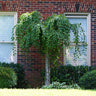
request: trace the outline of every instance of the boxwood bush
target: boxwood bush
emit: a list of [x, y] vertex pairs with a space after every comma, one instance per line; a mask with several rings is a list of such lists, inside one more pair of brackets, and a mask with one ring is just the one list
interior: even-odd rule
[[10, 88], [14, 87], [17, 83], [17, 77], [13, 69], [5, 67], [0, 67], [0, 88]]
[[88, 89], [96, 89], [96, 70], [92, 70], [91, 72], [88, 72], [83, 75], [80, 79], [79, 82], [79, 86], [80, 84], [81, 88]]
[[0, 67], [6, 67], [14, 69], [15, 72], [17, 76], [17, 85], [14, 87], [19, 88], [25, 88], [27, 86], [25, 85], [26, 81], [24, 79], [25, 74], [24, 71], [23, 66], [19, 64], [9, 63], [0, 63]]
[[[68, 85], [75, 83], [77, 83], [78, 84], [80, 77], [84, 75], [85, 73], [94, 69], [96, 69], [95, 67], [89, 66], [76, 66], [66, 65], [68, 66], [63, 66], [55, 67], [51, 68], [51, 75], [50, 73], [51, 77], [50, 75], [51, 79], [51, 83], [55, 81], [62, 83], [62, 82], [66, 82], [66, 84], [70, 84]], [[45, 79], [45, 73], [43, 69], [41, 72], [42, 77]]]

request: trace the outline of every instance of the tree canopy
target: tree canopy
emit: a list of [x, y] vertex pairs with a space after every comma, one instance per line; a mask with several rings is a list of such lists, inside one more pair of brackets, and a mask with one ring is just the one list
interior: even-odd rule
[[82, 27], [81, 29], [80, 24], [71, 24], [67, 18], [66, 18], [64, 14], [56, 15], [55, 14], [51, 16], [44, 20], [43, 21], [43, 17], [42, 17], [39, 12], [35, 11], [34, 11], [30, 13], [23, 13], [19, 18], [18, 22], [16, 26], [14, 26], [15, 30], [16, 38], [14, 38], [14, 35], [13, 38], [14, 39], [16, 39], [18, 43], [19, 41], [20, 47], [21, 48], [25, 49], [23, 50], [27, 50], [33, 45], [35, 47], [41, 52], [45, 54], [46, 54], [47, 51], [45, 50], [48, 50], [49, 55], [55, 56], [56, 55], [60, 52], [59, 51], [63, 49], [63, 44], [66, 48], [67, 47], [72, 43], [70, 40], [70, 32], [72, 31], [74, 35], [73, 39], [73, 43], [75, 43], [76, 44], [75, 49], [78, 49], [78, 45], [79, 43], [84, 41], [84, 36], [84, 34], [82, 35], [83, 37], [82, 36], [83, 39], [81, 39], [82, 41], [79, 40], [79, 31], [82, 31], [83, 33]]

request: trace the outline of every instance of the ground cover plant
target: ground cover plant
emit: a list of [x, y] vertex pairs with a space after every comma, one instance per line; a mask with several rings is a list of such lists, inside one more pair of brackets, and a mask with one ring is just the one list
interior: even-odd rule
[[96, 96], [96, 90], [87, 90], [73, 89], [60, 89], [62, 90], [56, 89], [0, 89], [0, 96]]
[[67, 85], [66, 82], [61, 83], [59, 82], [52, 82], [52, 84], [45, 86], [47, 85], [45, 85], [40, 88], [45, 89], [79, 89], [81, 88], [77, 85], [79, 84], [75, 84]]

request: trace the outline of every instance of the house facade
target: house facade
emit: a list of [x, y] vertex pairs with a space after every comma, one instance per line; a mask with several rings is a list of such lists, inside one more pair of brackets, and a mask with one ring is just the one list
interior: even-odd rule
[[[44, 69], [44, 57], [39, 54], [37, 49], [32, 46], [30, 49], [30, 53], [29, 54], [25, 54], [22, 49], [22, 51], [18, 51], [18, 45], [16, 41], [12, 41], [11, 39], [12, 33], [12, 29], [14, 25], [16, 25], [17, 22], [19, 17], [22, 13], [35, 11], [36, 10], [40, 12], [44, 18], [48, 18], [47, 17], [52, 15], [53, 14], [65, 14], [65, 15], [69, 20], [72, 23], [81, 23], [81, 25], [84, 30], [86, 37], [86, 41], [87, 45], [85, 49], [86, 49], [81, 55], [79, 60], [75, 61], [74, 60], [73, 54], [74, 52], [74, 44], [72, 44], [70, 49], [66, 50], [67, 55], [66, 56], [61, 58], [63, 62], [64, 65], [68, 64], [72, 64], [77, 65], [75, 64], [92, 66], [96, 65], [96, 0], [0, 0], [0, 62], [6, 62], [11, 63], [9, 62], [19, 63], [23, 65], [26, 73], [25, 79], [29, 81], [29, 83], [33, 86], [39, 85], [42, 83], [42, 79], [40, 73], [40, 71], [43, 67]], [[14, 56], [13, 53], [14, 53], [12, 49], [14, 44], [15, 42], [17, 45], [16, 49], [15, 47], [16, 54]], [[80, 49], [82, 49], [82, 46], [80, 46]]]

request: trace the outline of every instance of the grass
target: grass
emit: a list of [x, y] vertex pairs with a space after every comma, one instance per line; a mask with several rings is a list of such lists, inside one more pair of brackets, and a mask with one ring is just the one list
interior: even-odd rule
[[96, 96], [96, 90], [85, 90], [71, 89], [60, 89], [62, 90], [56, 89], [0, 89], [0, 96]]

